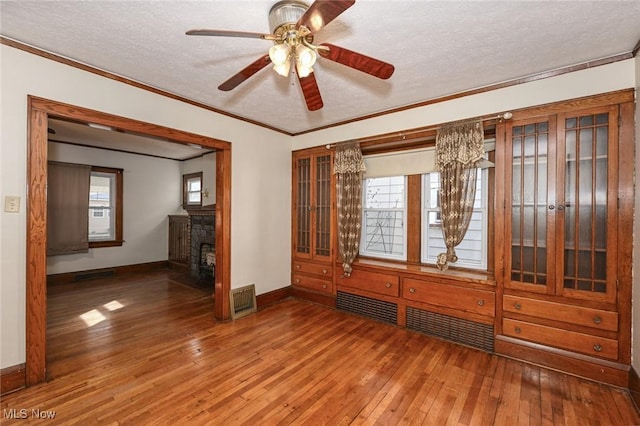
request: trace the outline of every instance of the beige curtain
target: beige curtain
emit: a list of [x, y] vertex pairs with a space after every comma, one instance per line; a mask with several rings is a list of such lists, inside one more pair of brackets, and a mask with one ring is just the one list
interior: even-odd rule
[[350, 276], [352, 269], [351, 265], [358, 254], [361, 234], [362, 208], [361, 202], [362, 194], [362, 181], [365, 169], [364, 160], [358, 142], [340, 143], [336, 148], [334, 164], [334, 174], [336, 174], [336, 185], [339, 253], [343, 263], [344, 276]]
[[436, 264], [440, 269], [447, 270], [449, 263], [458, 261], [455, 248], [463, 239], [467, 231], [473, 210], [476, 188], [477, 170], [478, 164], [484, 155], [484, 135], [482, 121], [455, 123], [444, 126], [439, 130], [436, 140], [436, 165], [440, 175], [440, 192], [439, 196], [441, 209], [442, 229], [447, 251], [438, 255]]
[[91, 167], [86, 165], [54, 162], [48, 162], [47, 189], [47, 255], [57, 255], [88, 252], [88, 216], [90, 177]]

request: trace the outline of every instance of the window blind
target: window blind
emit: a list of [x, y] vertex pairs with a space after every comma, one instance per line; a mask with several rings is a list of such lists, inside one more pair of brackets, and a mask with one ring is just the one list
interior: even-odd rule
[[[423, 174], [436, 172], [435, 159], [436, 158], [435, 147], [378, 154], [364, 156], [366, 169], [364, 178], [371, 178]], [[485, 142], [485, 152], [487, 152], [495, 150], [495, 139], [487, 139]], [[481, 164], [481, 168], [492, 167], [494, 163], [484, 160]]]

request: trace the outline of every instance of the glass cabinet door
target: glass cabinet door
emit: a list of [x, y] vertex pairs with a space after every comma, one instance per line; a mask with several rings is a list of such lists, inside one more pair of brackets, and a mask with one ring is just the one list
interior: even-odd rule
[[507, 127], [508, 133], [506, 152], [507, 162], [506, 166], [508, 181], [506, 190], [508, 213], [505, 219], [510, 233], [507, 237], [507, 265], [510, 269], [507, 286], [545, 293], [553, 291], [549, 286], [553, 276], [553, 240], [548, 233], [553, 227], [553, 216], [548, 214], [549, 210], [553, 210], [554, 196], [553, 185], [555, 170], [553, 161], [555, 142], [554, 128], [555, 122], [551, 116], [533, 121], [512, 123]]
[[615, 301], [616, 251], [607, 249], [616, 247], [618, 178], [616, 168], [609, 166], [617, 161], [617, 111], [614, 106], [597, 109], [512, 122], [506, 125], [505, 156], [505, 197], [506, 215], [505, 286], [512, 288], [555, 295], [612, 302]]
[[609, 158], [617, 159], [616, 143], [611, 143], [611, 131], [617, 129], [617, 111], [606, 108], [572, 115], [560, 116], [563, 126], [560, 143], [562, 149], [563, 183], [559, 190], [562, 202], [557, 206], [560, 210], [559, 223], [564, 232], [559, 239], [562, 245], [559, 263], [563, 266], [562, 275], [558, 274], [557, 281], [558, 293], [578, 297], [600, 299], [612, 299], [615, 293], [615, 250], [607, 250], [607, 247], [615, 247], [617, 200], [617, 172], [615, 167], [609, 167]]
[[331, 154], [316, 156], [315, 166], [316, 170], [315, 207], [316, 216], [315, 221], [315, 229], [314, 256], [330, 256], [331, 242], [330, 224], [331, 220], [331, 205], [332, 173], [333, 163], [331, 159]]
[[295, 243], [294, 250], [296, 255], [300, 257], [310, 257], [311, 253], [311, 212], [312, 208], [311, 203], [311, 157], [304, 157], [295, 159], [294, 165], [295, 203], [294, 201], [295, 211], [294, 239]]
[[293, 228], [294, 248], [294, 255], [299, 258], [308, 258], [329, 261], [331, 256], [332, 238], [331, 212], [332, 204], [333, 172], [333, 157], [331, 153], [309, 153], [302, 155], [294, 155], [294, 177], [293, 181], [294, 191], [294, 224]]

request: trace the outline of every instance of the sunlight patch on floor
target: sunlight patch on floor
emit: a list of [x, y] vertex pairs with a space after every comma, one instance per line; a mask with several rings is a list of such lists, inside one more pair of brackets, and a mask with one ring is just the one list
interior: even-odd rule
[[[107, 319], [100, 311], [101, 307], [96, 309], [93, 309], [80, 315], [80, 317], [85, 323], [89, 327], [93, 326]], [[125, 306], [117, 300], [113, 300], [107, 303], [102, 306], [109, 311], [115, 311], [120, 309]]]
[[120, 301], [114, 300], [110, 302], [103, 305], [104, 307], [110, 311], [114, 311], [120, 309], [124, 307], [124, 305], [119, 302]]
[[105, 320], [106, 318], [101, 312], [96, 309], [93, 309], [80, 315], [80, 318], [86, 323], [88, 327], [90, 327], [101, 322]]

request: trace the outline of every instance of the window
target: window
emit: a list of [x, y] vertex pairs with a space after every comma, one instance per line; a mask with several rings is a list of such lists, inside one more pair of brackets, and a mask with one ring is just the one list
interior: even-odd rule
[[406, 176], [396, 176], [394, 177], [365, 178], [363, 186], [363, 226], [360, 249], [360, 255], [400, 260], [406, 260]]
[[187, 174], [183, 175], [183, 208], [187, 209], [190, 207], [198, 207], [202, 206], [202, 171], [197, 173]]
[[88, 232], [89, 246], [93, 248], [98, 247], [122, 245], [122, 170], [109, 168], [97, 167], [92, 167], [90, 175], [89, 200], [89, 219]]
[[[476, 188], [476, 194], [474, 209], [469, 227], [463, 241], [455, 248], [459, 260], [454, 264], [457, 266], [483, 270], [487, 268], [487, 228], [488, 224], [487, 201], [487, 192], [485, 188], [488, 176], [487, 169], [479, 170]], [[429, 173], [422, 175], [422, 249], [421, 262], [435, 264], [438, 254], [446, 251], [441, 225], [439, 201], [439, 173]]]

